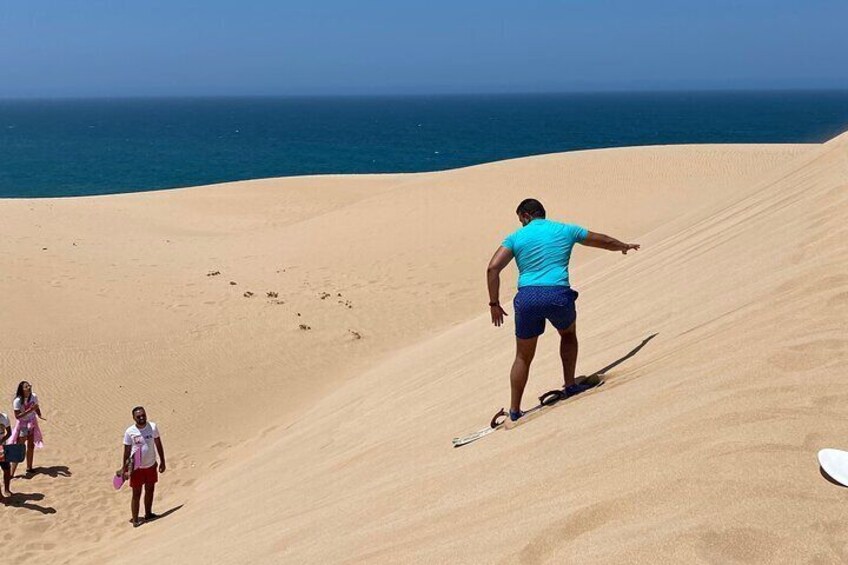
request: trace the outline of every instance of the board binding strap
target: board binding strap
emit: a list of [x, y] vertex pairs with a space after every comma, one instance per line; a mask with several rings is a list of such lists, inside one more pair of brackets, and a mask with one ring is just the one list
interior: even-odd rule
[[[452, 443], [454, 448], [460, 447], [479, 440], [493, 432], [504, 428], [509, 418], [506, 411], [503, 407], [491, 420], [489, 426], [465, 436], [457, 437], [453, 438]], [[578, 395], [568, 395], [564, 389], [555, 389], [542, 394], [539, 398], [539, 404], [528, 410], [523, 413], [522, 419], [546, 407], [552, 406], [560, 401]], [[582, 385], [589, 385], [587, 391], [600, 386], [604, 383], [601, 374], [594, 374], [586, 377], [579, 377], [576, 382]]]

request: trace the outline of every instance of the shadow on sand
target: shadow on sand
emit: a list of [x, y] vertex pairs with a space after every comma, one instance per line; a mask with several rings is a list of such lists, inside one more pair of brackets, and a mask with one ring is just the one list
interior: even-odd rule
[[831, 477], [827, 473], [822, 467], [819, 467], [819, 471], [822, 477], [829, 482], [839, 487], [844, 488], [848, 488]]
[[31, 503], [30, 501], [39, 501], [43, 499], [44, 495], [40, 493], [15, 493], [4, 498], [3, 503], [8, 506], [25, 508], [39, 512], [43, 514], [54, 514], [57, 512], [55, 508], [42, 506], [40, 505]]
[[603, 376], [608, 371], [614, 368], [620, 364], [636, 355], [646, 344], [658, 335], [658, 333], [654, 333], [646, 338], [637, 346], [625, 355], [619, 359], [599, 370], [591, 374], [590, 376]]
[[44, 474], [54, 478], [60, 477], [70, 477], [72, 474], [68, 466], [52, 466], [48, 467], [35, 467], [29, 474], [23, 475], [17, 475], [16, 478], [28, 480], [39, 474]]
[[[142, 523], [145, 524], [155, 522], [160, 520], [172, 514], [182, 508], [185, 504], [181, 504], [174, 507], [162, 513], [157, 515], [157, 517], [151, 520], [146, 520]], [[132, 522], [132, 520], [129, 521]]]
[[[616, 360], [599, 370], [586, 376], [581, 376], [576, 378], [576, 382], [581, 382], [592, 377], [602, 377], [610, 370], [636, 355], [646, 344], [659, 334], [655, 333], [645, 338], [642, 342], [622, 357]], [[526, 411], [524, 416], [514, 424], [508, 424], [507, 428], [518, 426], [526, 423], [539, 417], [563, 402], [568, 399], [551, 403], [547, 405], [540, 404]], [[588, 394], [590, 391], [583, 394]]]

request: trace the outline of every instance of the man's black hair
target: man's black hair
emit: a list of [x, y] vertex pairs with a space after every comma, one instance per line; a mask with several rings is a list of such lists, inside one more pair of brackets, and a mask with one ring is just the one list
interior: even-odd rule
[[546, 211], [542, 204], [536, 199], [529, 198], [522, 201], [518, 206], [516, 210], [516, 214], [526, 213], [535, 218], [546, 218]]
[[132, 413], [133, 417], [135, 413], [138, 410], [142, 410], [146, 412], [146, 411], [143, 406], [137, 406], [133, 408], [131, 413]]

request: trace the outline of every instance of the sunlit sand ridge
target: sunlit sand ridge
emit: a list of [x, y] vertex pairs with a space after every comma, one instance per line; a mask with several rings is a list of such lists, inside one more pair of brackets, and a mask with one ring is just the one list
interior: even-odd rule
[[[848, 352], [845, 227], [848, 214], [848, 137], [818, 145], [730, 145], [628, 148], [547, 155], [438, 173], [279, 179], [162, 192], [90, 198], [0, 201], [1, 376], [10, 396], [18, 380], [29, 379], [42, 400], [46, 448], [35, 456], [44, 473], [13, 481], [19, 503], [2, 508], [5, 543], [15, 557], [46, 557], [57, 563], [122, 562], [156, 559], [182, 563], [371, 562], [790, 562], [804, 559], [843, 560], [844, 492], [820, 477], [814, 455], [819, 447], [847, 445], [841, 380]], [[479, 428], [508, 400], [507, 374], [514, 350], [511, 325], [496, 330], [489, 322], [483, 269], [504, 235], [516, 228], [515, 205], [528, 195], [543, 200], [551, 216], [642, 244], [642, 250], [626, 257], [584, 248], [574, 252], [572, 282], [578, 290], [579, 372], [589, 373], [611, 364], [656, 333], [642, 349], [607, 372], [604, 387], [558, 405], [524, 424], [458, 450], [449, 439]], [[110, 491], [110, 475], [119, 464], [121, 435], [134, 404], [143, 404], [161, 428], [170, 467], [159, 484], [156, 510], [170, 514], [138, 529], [130, 528], [128, 493]], [[543, 335], [528, 387], [528, 399], [560, 383], [556, 339]]]

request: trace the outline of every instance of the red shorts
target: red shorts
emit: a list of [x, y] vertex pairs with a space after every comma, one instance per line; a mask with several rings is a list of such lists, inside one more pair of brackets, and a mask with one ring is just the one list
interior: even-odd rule
[[130, 476], [130, 486], [133, 488], [139, 488], [145, 485], [154, 485], [158, 480], [157, 464], [151, 466], [146, 468], [138, 468], [133, 471]]

